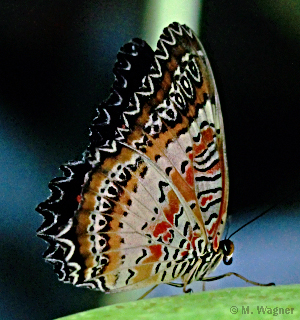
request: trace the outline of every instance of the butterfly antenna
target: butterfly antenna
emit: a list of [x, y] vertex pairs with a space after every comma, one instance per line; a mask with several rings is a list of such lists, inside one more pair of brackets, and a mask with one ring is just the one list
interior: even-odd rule
[[226, 221], [226, 225], [225, 229], [226, 227], [225, 232], [225, 239], [227, 239], [227, 237], [229, 230], [231, 222], [231, 216], [228, 216], [227, 223]]
[[278, 203], [276, 203], [276, 204], [270, 207], [259, 215], [254, 218], [239, 228], [230, 235], [228, 239], [229, 239], [235, 234], [248, 225], [261, 217], [273, 209], [277, 206], [278, 206]]

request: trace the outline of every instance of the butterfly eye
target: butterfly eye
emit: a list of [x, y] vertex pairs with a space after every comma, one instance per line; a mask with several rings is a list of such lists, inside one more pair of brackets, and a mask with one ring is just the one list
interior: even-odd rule
[[227, 239], [225, 240], [224, 240], [220, 242], [220, 246], [222, 249], [225, 256], [231, 256], [233, 253], [234, 249], [234, 245], [232, 241]]
[[227, 239], [225, 240], [220, 241], [220, 249], [223, 253], [223, 261], [225, 265], [229, 265], [231, 264], [233, 260], [231, 256], [232, 256], [234, 249], [234, 245], [232, 241]]

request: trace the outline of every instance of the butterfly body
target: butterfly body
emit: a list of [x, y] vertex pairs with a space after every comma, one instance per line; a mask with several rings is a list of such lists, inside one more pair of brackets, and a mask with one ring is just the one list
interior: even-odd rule
[[[225, 256], [230, 255], [219, 242], [225, 225], [228, 199], [228, 175], [223, 123], [219, 100], [210, 66], [203, 48], [198, 39], [188, 27], [174, 23], [165, 29], [158, 43], [158, 48], [152, 58], [151, 52], [146, 48], [150, 68], [140, 75], [140, 85], [134, 85], [126, 91], [125, 87], [129, 82], [121, 71], [110, 98], [99, 111], [91, 126], [90, 143], [82, 161], [68, 164], [63, 168], [68, 178], [55, 179], [49, 186], [55, 191], [49, 199], [37, 208], [46, 218], [38, 234], [49, 242], [50, 246], [45, 255], [46, 259], [53, 263], [61, 280], [77, 285], [107, 292], [116, 292], [169, 282], [180, 277], [185, 286], [195, 280], [201, 280], [215, 268]], [[127, 59], [121, 66], [126, 70], [131, 69]], [[136, 52], [133, 44], [125, 56]], [[47, 217], [52, 215], [52, 221]]]

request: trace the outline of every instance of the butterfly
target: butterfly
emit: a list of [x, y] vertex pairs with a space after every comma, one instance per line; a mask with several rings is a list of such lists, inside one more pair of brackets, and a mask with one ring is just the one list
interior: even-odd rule
[[159, 39], [155, 53], [143, 40], [134, 39], [120, 49], [114, 69], [115, 78], [109, 98], [100, 105], [90, 128], [89, 144], [80, 161], [71, 161], [61, 167], [65, 177], [54, 178], [49, 185], [51, 196], [35, 209], [45, 217], [37, 234], [50, 244], [44, 255], [45, 259], [52, 264], [60, 280], [78, 286], [108, 292], [117, 292], [166, 283], [181, 279], [183, 288], [195, 280], [202, 280], [217, 267], [222, 260], [227, 264], [231, 263], [234, 246], [230, 240], [221, 240], [226, 221], [229, 185], [223, 122], [219, 98], [210, 64], [202, 45], [192, 30], [184, 24], [172, 23], [163, 32]]

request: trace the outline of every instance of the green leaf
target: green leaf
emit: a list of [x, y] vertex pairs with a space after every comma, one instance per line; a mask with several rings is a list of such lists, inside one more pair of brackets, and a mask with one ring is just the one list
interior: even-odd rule
[[168, 320], [185, 319], [190, 320], [195, 319], [199, 320], [203, 319], [207, 320], [214, 319], [275, 319], [300, 319], [300, 285], [290, 285], [288, 286], [234, 288], [196, 293], [175, 296], [141, 300], [108, 306], [87, 311], [58, 319], [56, 320], [97, 320], [101, 319], [106, 320], [137, 320], [141, 319], [146, 320], [159, 319]]

